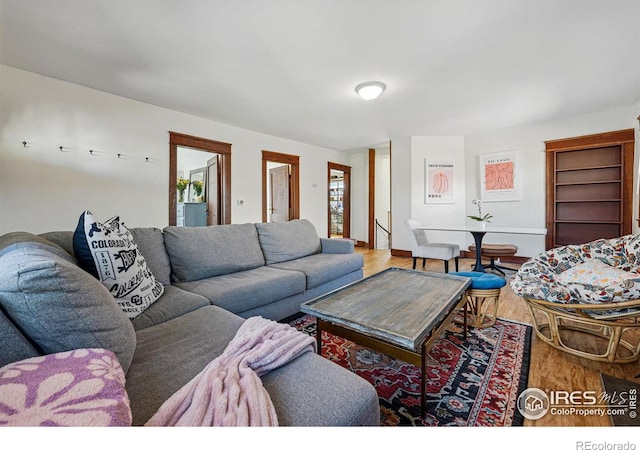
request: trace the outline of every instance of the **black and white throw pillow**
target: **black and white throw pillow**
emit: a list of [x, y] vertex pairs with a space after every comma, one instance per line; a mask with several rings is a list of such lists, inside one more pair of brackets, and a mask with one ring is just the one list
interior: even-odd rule
[[126, 315], [131, 319], [137, 317], [163, 294], [165, 288], [153, 275], [134, 241], [132, 233], [126, 228], [117, 215], [104, 223], [99, 223], [89, 211], [85, 211], [81, 215], [73, 237], [74, 252], [81, 267], [101, 281], [110, 291]]

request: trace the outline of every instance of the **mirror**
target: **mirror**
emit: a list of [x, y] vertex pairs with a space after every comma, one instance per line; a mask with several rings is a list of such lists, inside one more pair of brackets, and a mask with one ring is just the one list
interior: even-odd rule
[[205, 176], [205, 167], [201, 167], [201, 168], [190, 170], [189, 181], [190, 181], [189, 190], [189, 197], [188, 195], [189, 202], [204, 202], [203, 192], [206, 192], [205, 185], [206, 181]]
[[[190, 148], [178, 146], [177, 151], [177, 186], [178, 192], [177, 215], [177, 226], [207, 226], [207, 204], [205, 200], [206, 186], [207, 179], [205, 175], [207, 160], [211, 158], [211, 153]], [[184, 186], [184, 191], [180, 191]]]

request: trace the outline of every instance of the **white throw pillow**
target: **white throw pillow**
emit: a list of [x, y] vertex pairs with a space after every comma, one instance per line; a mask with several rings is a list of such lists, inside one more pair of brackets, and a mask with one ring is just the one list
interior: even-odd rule
[[633, 272], [628, 272], [611, 266], [599, 260], [592, 260], [577, 265], [563, 272], [558, 276], [558, 280], [564, 284], [576, 283], [592, 285], [599, 287], [604, 287], [621, 283], [629, 279], [640, 279], [640, 274]]
[[134, 241], [132, 233], [127, 229], [117, 216], [110, 219], [104, 223], [97, 222], [91, 212], [85, 211], [80, 217], [73, 239], [74, 252], [80, 266], [97, 278], [108, 288], [125, 314], [131, 319], [137, 317], [163, 294], [165, 288], [153, 275]]

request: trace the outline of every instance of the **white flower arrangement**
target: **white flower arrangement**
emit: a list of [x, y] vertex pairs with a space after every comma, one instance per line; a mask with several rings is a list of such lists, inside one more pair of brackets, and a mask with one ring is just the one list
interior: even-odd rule
[[488, 219], [494, 218], [491, 214], [487, 213], [483, 216], [482, 214], [482, 210], [481, 201], [480, 199], [474, 199], [471, 203], [477, 205], [478, 209], [478, 215], [476, 216], [470, 215], [469, 218], [480, 222], [492, 222]]

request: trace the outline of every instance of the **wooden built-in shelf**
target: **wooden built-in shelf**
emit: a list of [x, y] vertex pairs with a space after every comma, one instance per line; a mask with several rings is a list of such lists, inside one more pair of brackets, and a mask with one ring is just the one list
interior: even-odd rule
[[611, 221], [607, 220], [603, 221], [593, 220], [580, 220], [574, 219], [572, 220], [556, 220], [556, 223], [574, 223], [579, 224], [577, 223], [594, 224], [620, 224], [623, 222], [619, 221]]
[[546, 142], [547, 160], [547, 248], [552, 248], [560, 245], [579, 244], [602, 238], [618, 237], [631, 232], [631, 223], [633, 188], [633, 169], [634, 129], [611, 132]]
[[596, 202], [620, 202], [623, 200], [619, 199], [612, 199], [608, 198], [610, 199], [591, 199], [587, 201], [583, 200], [555, 200], [556, 204], [561, 203], [575, 203]]
[[602, 169], [615, 168], [622, 167], [622, 164], [611, 164], [607, 165], [598, 165], [581, 167], [561, 168], [556, 168], [555, 171], [558, 172], [579, 171], [586, 170], [591, 170]]
[[600, 181], [588, 181], [580, 182], [560, 183], [556, 183], [556, 186], [563, 186], [582, 185], [605, 184], [614, 183], [620, 183], [623, 181], [621, 180], [602, 180]]

